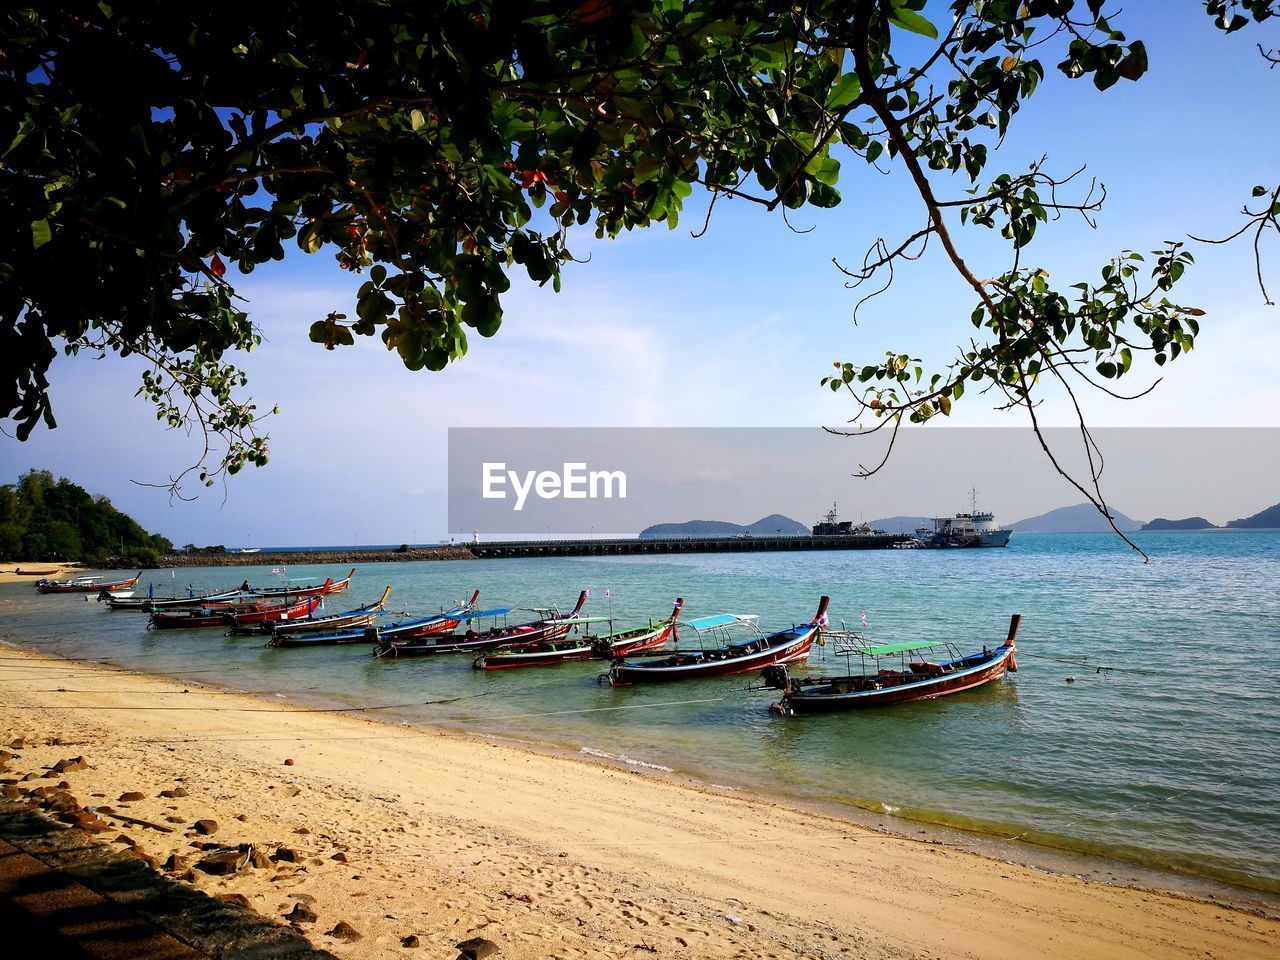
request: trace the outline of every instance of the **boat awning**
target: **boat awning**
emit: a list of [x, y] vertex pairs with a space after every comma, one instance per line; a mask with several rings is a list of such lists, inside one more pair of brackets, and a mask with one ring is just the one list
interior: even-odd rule
[[926, 649], [941, 645], [933, 643], [922, 643], [918, 641], [908, 641], [870, 647], [860, 650], [856, 649], [850, 652], [859, 653], [867, 656], [880, 657], [909, 651]]
[[606, 617], [570, 617], [561, 621], [562, 623], [577, 624], [586, 624], [607, 622], [611, 622], [612, 618]]
[[738, 623], [753, 623], [759, 619], [758, 615], [744, 615], [722, 614], [677, 621], [679, 625], [689, 627], [697, 631], [702, 631]]
[[501, 616], [509, 613], [515, 608], [493, 608], [493, 609], [477, 611], [467, 612], [463, 610], [450, 611], [449, 613], [463, 615], [468, 619], [472, 619], [490, 616]]

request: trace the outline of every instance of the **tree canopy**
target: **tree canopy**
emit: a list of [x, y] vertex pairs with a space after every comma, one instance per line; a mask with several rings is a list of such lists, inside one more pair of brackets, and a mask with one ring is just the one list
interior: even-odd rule
[[[972, 343], [947, 369], [929, 375], [907, 353], [840, 364], [829, 386], [854, 394], [860, 412], [892, 427], [949, 413], [967, 386], [993, 389], [1035, 421], [1035, 391], [1043, 380], [1113, 389], [1143, 352], [1161, 366], [1193, 348], [1201, 312], [1168, 299], [1193, 257], [1176, 241], [1153, 252], [1117, 251], [1091, 277], [1055, 286], [1026, 252], [1041, 225], [1066, 212], [1092, 217], [1105, 191], [1040, 163], [1015, 172], [991, 169], [1000, 141], [1050, 69], [1101, 89], [1141, 79], [1148, 66], [1145, 45], [1122, 32], [1099, 0], [956, 0], [947, 5], [920, 0], [697, 0], [439, 0], [321, 0], [196, 8], [153, 0], [37, 5], [0, 12], [0, 198], [9, 214], [0, 230], [0, 407], [24, 439], [39, 422], [55, 423], [46, 374], [58, 350], [139, 354], [151, 363], [140, 388], [170, 425], [198, 424], [208, 441], [201, 479], [267, 460], [258, 411], [230, 357], [260, 342], [233, 281], [297, 248], [363, 276], [354, 304], [313, 319], [310, 338], [331, 350], [376, 335], [411, 369], [439, 370], [466, 352], [469, 331], [492, 337], [502, 323], [502, 297], [516, 271], [559, 288], [575, 230], [607, 236], [661, 222], [673, 229], [694, 190], [779, 211], [832, 206], [874, 181], [856, 171], [892, 169], [909, 178], [921, 196], [921, 228], [909, 237], [877, 242], [848, 276], [878, 290], [898, 264], [934, 242], [973, 291], [973, 308], [956, 314]], [[955, 233], [959, 225], [998, 231], [1009, 246], [1009, 270], [981, 280], [968, 268]], [[1274, 16], [1280, 0], [1207, 0], [1206, 14], [1228, 33]], [[1245, 231], [1279, 229], [1280, 188], [1259, 186]], [[1080, 487], [1100, 503], [1095, 477]]]
[[50, 471], [33, 469], [20, 477], [16, 484], [0, 486], [0, 560], [83, 561], [103, 566], [109, 561], [156, 566], [161, 554], [172, 552], [173, 544], [163, 536], [149, 534], [133, 519], [114, 508], [108, 498], [92, 495], [66, 478], [55, 479]]

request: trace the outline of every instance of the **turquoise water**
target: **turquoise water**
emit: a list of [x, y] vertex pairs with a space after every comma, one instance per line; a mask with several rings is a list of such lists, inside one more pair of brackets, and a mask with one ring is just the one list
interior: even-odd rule
[[[748, 691], [743, 677], [619, 689], [598, 686], [599, 662], [493, 672], [474, 671], [465, 655], [383, 663], [362, 647], [272, 651], [258, 638], [226, 637], [218, 631], [146, 632], [142, 615], [111, 612], [75, 596], [38, 597], [30, 584], [0, 585], [0, 634], [19, 644], [303, 701], [381, 707], [379, 717], [465, 728], [624, 757], [721, 784], [887, 811], [1213, 877], [1259, 890], [1280, 891], [1280, 832], [1275, 829], [1280, 779], [1280, 531], [1147, 534], [1148, 565], [1108, 535], [1017, 535], [1008, 550], [857, 552], [368, 564], [359, 568], [351, 591], [328, 602], [332, 612], [373, 600], [387, 583], [394, 587], [389, 607], [421, 614], [481, 588], [481, 605], [570, 606], [582, 587], [593, 589], [587, 613], [613, 615], [623, 624], [666, 615], [676, 594], [686, 597], [685, 614], [758, 613], [767, 629], [810, 619], [821, 593], [832, 595], [832, 620], [854, 624], [865, 609], [875, 640], [955, 640], [963, 650], [1002, 641], [1012, 612], [1023, 613], [1018, 673], [988, 687], [947, 698], [854, 714], [783, 719], [769, 714], [770, 693]], [[177, 571], [178, 583], [210, 588], [271, 580], [266, 567]], [[75, 687], [73, 673], [31, 682], [34, 688]], [[812, 670], [838, 669], [829, 649], [814, 649]], [[298, 565], [290, 576], [346, 572]], [[1084, 661], [1117, 669], [1100, 674], [1076, 661]]]

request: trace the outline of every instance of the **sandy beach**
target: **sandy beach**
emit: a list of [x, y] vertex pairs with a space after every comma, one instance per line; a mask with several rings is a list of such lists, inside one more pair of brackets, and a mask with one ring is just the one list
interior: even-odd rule
[[[509, 958], [615, 956], [881, 958], [1027, 958], [1274, 957], [1280, 949], [1280, 923], [1272, 917], [1180, 896], [1111, 886], [1015, 865], [745, 796], [731, 795], [581, 760], [455, 735], [376, 722], [363, 714], [309, 711], [223, 691], [0, 648], [0, 729], [7, 754], [0, 775], [10, 798], [64, 782], [80, 806], [97, 808], [98, 840], [129, 846], [210, 895], [240, 894], [257, 913], [291, 922], [318, 945], [343, 957], [455, 956], [454, 943], [483, 936]], [[195, 868], [214, 844], [254, 849], [249, 864], [228, 876]], [[329, 936], [342, 921], [359, 939]]]

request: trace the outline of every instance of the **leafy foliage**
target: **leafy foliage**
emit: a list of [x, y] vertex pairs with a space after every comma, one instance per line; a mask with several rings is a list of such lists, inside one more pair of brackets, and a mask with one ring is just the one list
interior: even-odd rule
[[[1102, 90], [1146, 73], [1147, 49], [1109, 23], [1101, 0], [953, 0], [947, 29], [925, 17], [925, 0], [812, 0], [808, 2], [701, 0], [439, 0], [324, 0], [196, 9], [153, 0], [8, 8], [0, 14], [0, 196], [10, 214], [0, 232], [0, 406], [24, 438], [38, 422], [54, 423], [46, 375], [56, 348], [139, 354], [152, 363], [141, 390], [170, 426], [197, 425], [227, 446], [215, 465], [200, 466], [203, 481], [267, 459], [259, 414], [229, 356], [260, 342], [249, 317], [237, 304], [231, 280], [299, 249], [364, 277], [351, 309], [314, 318], [309, 337], [330, 350], [376, 335], [410, 369], [438, 370], [467, 352], [470, 332], [495, 335], [513, 272], [558, 289], [576, 231], [607, 237], [660, 222], [673, 229], [695, 187], [776, 210], [836, 206], [862, 164], [903, 168], [921, 194], [927, 225], [897, 248], [880, 241], [853, 276], [856, 284], [882, 274], [935, 239], [975, 293], [978, 337], [948, 371], [907, 392], [909, 358], [841, 368], [833, 387], [874, 386], [860, 401], [887, 423], [948, 413], [968, 382], [996, 386], [1034, 418], [1033, 389], [1040, 378], [1078, 371], [1108, 382], [1128, 374], [1135, 350], [1170, 360], [1194, 346], [1196, 314], [1164, 296], [1191, 261], [1176, 245], [1158, 253], [1142, 289], [1135, 254], [1121, 253], [1092, 281], [1057, 289], [1022, 257], [1041, 225], [1068, 210], [1089, 217], [1101, 199], [1059, 200], [1056, 190], [1074, 178], [1053, 178], [1040, 163], [1023, 173], [990, 173], [990, 159], [1020, 108], [1044, 80], [1047, 63]], [[944, 215], [1005, 236], [1013, 259], [1003, 276], [980, 282], [964, 263]], [[1225, 31], [1274, 14], [1274, 1], [1208, 0], [1207, 10]], [[951, 175], [967, 187], [961, 197], [941, 198], [935, 185]]]
[[18, 479], [16, 484], [0, 486], [0, 558], [6, 559], [104, 562], [109, 559], [146, 566], [158, 563], [160, 554], [170, 552], [174, 545], [165, 537], [147, 533], [136, 521], [115, 509], [106, 497], [95, 497], [65, 478], [57, 479], [47, 470], [31, 470]]

